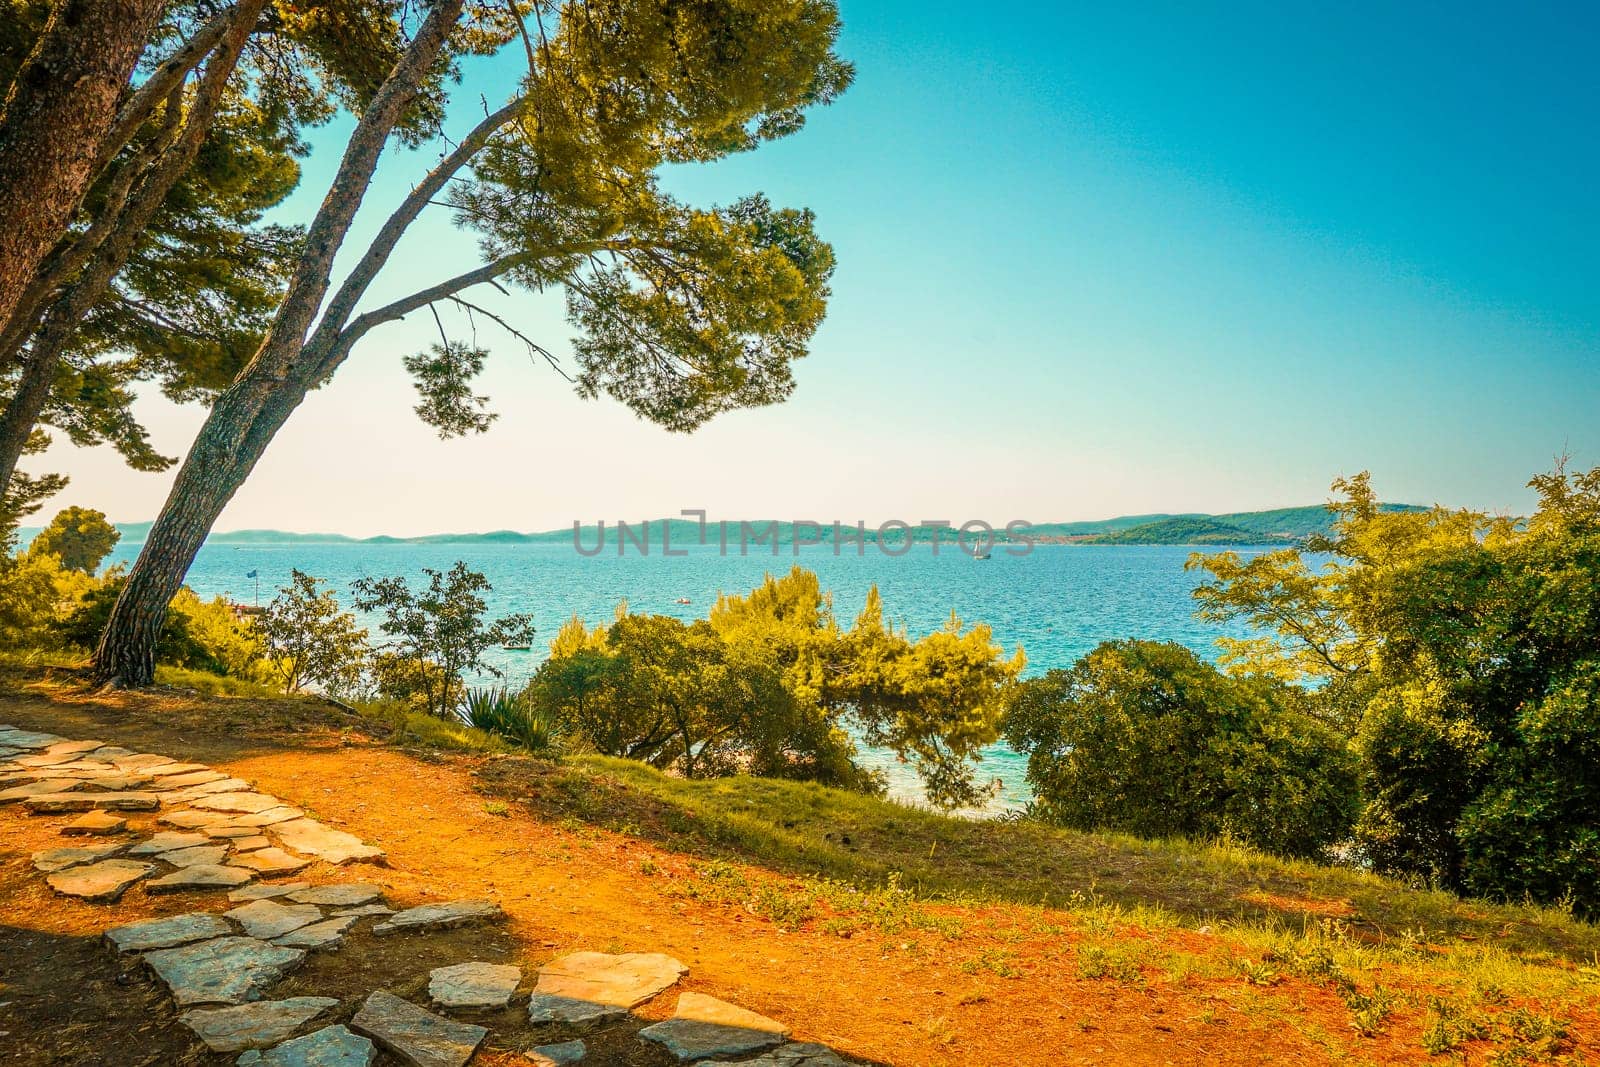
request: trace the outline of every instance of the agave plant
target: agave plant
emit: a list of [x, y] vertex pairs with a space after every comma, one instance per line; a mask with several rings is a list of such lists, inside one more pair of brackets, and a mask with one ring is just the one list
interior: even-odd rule
[[461, 711], [461, 717], [469, 725], [531, 750], [549, 749], [555, 739], [555, 724], [552, 716], [546, 712], [529, 708], [520, 696], [503, 687], [472, 689], [467, 693]]

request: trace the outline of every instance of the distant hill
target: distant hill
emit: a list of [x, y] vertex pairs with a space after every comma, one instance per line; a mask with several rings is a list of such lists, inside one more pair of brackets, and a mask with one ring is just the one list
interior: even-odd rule
[[[1255, 545], [1293, 544], [1331, 529], [1332, 514], [1322, 505], [1211, 515], [1197, 513], [1133, 515], [1100, 520], [1033, 524], [1028, 535], [1041, 543]], [[385, 535], [357, 538], [341, 534], [292, 532], [268, 529], [214, 532], [207, 541], [217, 544], [515, 544], [570, 543], [575, 533], [571, 527], [528, 533], [506, 530], [477, 533], [450, 533], [403, 537]], [[738, 552], [742, 536], [750, 553], [769, 551], [771, 543], [793, 544], [797, 524], [772, 520], [726, 521], [726, 543], [729, 550]], [[629, 523], [630, 548], [647, 536], [649, 544], [659, 549], [665, 531], [674, 549], [700, 543], [699, 523], [681, 519], [651, 519], [646, 536], [644, 523]], [[910, 527], [913, 542], [954, 541], [953, 530], [927, 525]], [[117, 523], [125, 545], [141, 544], [149, 532], [151, 522]], [[830, 545], [835, 537], [831, 524], [818, 531], [799, 526], [800, 537]], [[580, 543], [586, 547], [599, 544], [600, 530], [589, 524], [579, 531]], [[616, 523], [605, 523], [606, 551], [613, 551], [619, 534]], [[706, 528], [707, 544], [717, 544], [720, 536], [716, 522]], [[1385, 511], [1421, 511], [1417, 505], [1383, 504]], [[18, 532], [25, 545], [40, 527], [24, 527]], [[897, 528], [886, 533], [885, 540], [898, 543], [906, 534]], [[853, 540], [855, 527], [845, 526], [841, 536]], [[879, 539], [871, 527], [864, 532], [869, 543]], [[996, 524], [997, 538], [1007, 540], [1002, 524]]]
[[1086, 538], [1082, 543], [1109, 545], [1291, 545], [1300, 543], [1301, 539], [1280, 534], [1260, 533], [1211, 518], [1178, 517], [1147, 523]]
[[[1204, 516], [1173, 516], [1122, 528], [1080, 539], [1080, 543], [1139, 545], [1289, 545], [1301, 543], [1311, 536], [1331, 532], [1334, 515], [1324, 506], [1308, 506], [1255, 512], [1233, 513]], [[1380, 509], [1387, 512], [1428, 510], [1417, 505], [1381, 504]]]

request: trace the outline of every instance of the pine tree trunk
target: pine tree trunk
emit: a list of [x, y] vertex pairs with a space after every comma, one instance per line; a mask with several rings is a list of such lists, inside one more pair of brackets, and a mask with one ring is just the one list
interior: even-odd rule
[[64, 234], [90, 183], [103, 141], [115, 121], [117, 108], [162, 7], [161, 0], [62, 0], [55, 7], [43, 33], [14, 80], [0, 119], [0, 188], [6, 195], [0, 202], [0, 324], [9, 321], [15, 305], [41, 262]]
[[100, 682], [119, 687], [143, 687], [153, 682], [155, 651], [168, 606], [215, 521], [254, 468], [270, 440], [307, 393], [304, 387], [296, 389], [249, 377], [226, 392], [212, 409], [177, 477], [163, 509], [151, 529], [110, 616], [95, 655], [94, 670]]
[[[325, 381], [349, 349], [338, 333], [351, 308], [335, 299], [315, 337], [307, 342], [307, 334], [326, 293], [333, 262], [365, 194], [385, 143], [443, 46], [462, 9], [463, 0], [434, 0], [427, 18], [356, 126], [328, 194], [308, 230], [301, 260], [266, 340], [251, 362], [213, 406], [187, 456], [110, 615], [94, 657], [94, 674], [104, 685], [141, 688], [153, 682], [155, 649], [167, 607], [216, 519], [251, 472], [272, 439], [313, 386]], [[375, 245], [368, 253], [363, 284], [348, 298], [351, 306], [386, 258]]]

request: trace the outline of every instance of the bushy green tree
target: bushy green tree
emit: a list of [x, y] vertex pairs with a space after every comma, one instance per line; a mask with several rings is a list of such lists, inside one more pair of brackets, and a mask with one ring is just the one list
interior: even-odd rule
[[493, 589], [485, 576], [458, 560], [447, 573], [423, 567], [429, 585], [423, 590], [413, 591], [404, 577], [365, 578], [352, 582], [353, 602], [358, 611], [382, 613], [379, 630], [390, 639], [382, 648], [390, 657], [386, 662], [389, 689], [398, 687], [420, 695], [429, 713], [442, 716], [451, 714], [463, 691], [463, 674], [469, 671], [499, 675], [499, 671], [482, 659], [484, 651], [504, 643], [524, 643], [533, 632], [530, 614], [514, 614], [490, 621], [486, 620], [487, 604], [482, 595]]
[[341, 609], [336, 593], [321, 580], [294, 568], [289, 585], [281, 589], [262, 614], [255, 618], [253, 627], [267, 663], [266, 671], [290, 694], [308, 685], [319, 685], [335, 695], [352, 691], [358, 683], [368, 651], [366, 630], [358, 626], [353, 615]]
[[1361, 710], [1357, 740], [1363, 759], [1364, 808], [1358, 832], [1376, 868], [1498, 898], [1572, 901], [1585, 911], [1600, 908], [1600, 889], [1593, 877], [1600, 833], [1600, 782], [1589, 754], [1600, 745], [1594, 681], [1600, 657], [1600, 468], [1579, 474], [1560, 469], [1532, 480], [1540, 505], [1526, 522], [1443, 508], [1415, 514], [1382, 512], [1364, 475], [1335, 484], [1344, 494], [1333, 535], [1309, 546], [1331, 557], [1320, 569], [1293, 551], [1243, 560], [1231, 553], [1193, 560], [1213, 577], [1197, 594], [1207, 618], [1251, 620], [1264, 634], [1229, 649], [1238, 668], [1265, 667], [1287, 677], [1329, 681], [1328, 695]]
[[1342, 736], [1305, 713], [1301, 691], [1265, 676], [1229, 677], [1177, 644], [1125, 641], [1104, 643], [1068, 670], [1054, 670], [1018, 685], [1007, 716], [1005, 734], [1011, 745], [1028, 756], [1028, 776], [1039, 815], [1051, 821], [1083, 830], [1119, 830], [1143, 836], [1231, 837], [1270, 852], [1313, 857], [1348, 837], [1356, 812], [1357, 760]]
[[74, 506], [61, 510], [28, 546], [31, 555], [55, 555], [64, 568], [93, 575], [120, 539], [121, 533], [107, 521], [103, 512]]
[[722, 596], [706, 619], [689, 624], [668, 617], [631, 615], [622, 607], [612, 624], [590, 630], [574, 618], [558, 634], [528, 693], [603, 752], [640, 759], [702, 777], [742, 772], [815, 781], [867, 791], [881, 789], [880, 780], [854, 763], [856, 744], [846, 726], [853, 726], [873, 744], [887, 745], [917, 767], [932, 801], [949, 805], [976, 802], [986, 791], [974, 778], [978, 748], [997, 739], [1004, 691], [1021, 670], [1021, 654], [1008, 660], [983, 626], [964, 629], [958, 621], [916, 642], [884, 625], [875, 588], [855, 629], [841, 632], [815, 574], [797, 567], [782, 578], [770, 576], [746, 597]]

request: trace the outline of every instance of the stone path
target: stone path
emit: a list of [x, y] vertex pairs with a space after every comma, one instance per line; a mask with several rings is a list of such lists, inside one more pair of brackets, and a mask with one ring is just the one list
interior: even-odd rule
[[[334, 997], [302, 996], [270, 1000], [271, 988], [314, 952], [337, 949], [363, 920], [374, 936], [399, 936], [504, 920], [498, 904], [465, 899], [393, 910], [377, 886], [355, 881], [324, 885], [279, 880], [313, 866], [386, 862], [382, 849], [312, 819], [297, 807], [213, 768], [105, 744], [0, 725], [0, 814], [76, 815], [59, 829], [81, 843], [36, 852], [32, 863], [57, 893], [92, 902], [115, 902], [137, 884], [146, 892], [224, 893], [231, 908], [220, 914], [199, 911], [112, 927], [104, 933], [110, 951], [139, 958], [183, 1010], [179, 1018], [210, 1050], [238, 1055], [237, 1067], [372, 1067], [381, 1059], [419, 1067], [465, 1067], [491, 1033], [479, 1023], [448, 1017], [381, 989], [371, 993], [345, 1022], [319, 1026], [341, 1006]], [[611, 1023], [639, 1024], [632, 1010], [667, 993], [689, 970], [666, 954], [574, 952], [538, 966], [531, 991], [521, 995], [523, 968], [478, 960], [430, 969], [426, 1002], [439, 1012], [482, 1016], [525, 1002], [529, 1025], [565, 1039], [534, 1046], [524, 1054], [534, 1067], [595, 1063], [581, 1035]], [[637, 1039], [665, 1050], [681, 1063], [734, 1062], [750, 1067], [849, 1067], [825, 1046], [790, 1042], [785, 1025], [714, 997], [683, 991], [670, 1019], [638, 1029]], [[160, 829], [130, 839], [126, 812], [153, 812]], [[417, 976], [395, 975], [397, 987]]]

